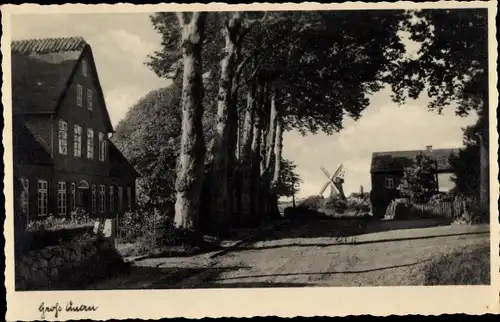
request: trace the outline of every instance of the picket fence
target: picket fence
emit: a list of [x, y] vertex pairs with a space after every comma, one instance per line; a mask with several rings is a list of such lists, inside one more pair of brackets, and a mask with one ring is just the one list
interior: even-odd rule
[[412, 211], [423, 216], [427, 215], [441, 217], [451, 218], [455, 218], [461, 216], [467, 210], [471, 209], [474, 201], [457, 200], [452, 201], [443, 201], [433, 202], [425, 204], [420, 204], [412, 203], [410, 204]]
[[456, 199], [452, 201], [433, 201], [425, 204], [421, 204], [402, 199], [397, 199], [392, 201], [386, 210], [385, 217], [388, 218], [426, 218], [433, 217], [450, 218], [452, 219], [460, 217], [465, 213], [474, 208], [475, 200], [470, 200]]

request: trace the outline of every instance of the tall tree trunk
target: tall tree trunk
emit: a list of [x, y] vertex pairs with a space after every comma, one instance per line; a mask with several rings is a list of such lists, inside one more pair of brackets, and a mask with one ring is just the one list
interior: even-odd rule
[[266, 160], [265, 166], [268, 174], [268, 178], [270, 182], [273, 175], [273, 170], [271, 163], [273, 157], [273, 153], [275, 150], [275, 141], [277, 133], [276, 130], [277, 126], [277, 122], [278, 112], [276, 102], [275, 93], [273, 90], [270, 97], [270, 100], [269, 127], [267, 135]]
[[230, 125], [234, 120], [235, 111], [232, 110], [236, 108], [231, 102], [232, 84], [234, 75], [236, 68], [236, 56], [237, 50], [236, 35], [238, 34], [241, 24], [241, 16], [239, 12], [230, 13], [231, 15], [224, 30], [225, 42], [224, 56], [221, 62], [221, 76], [219, 86], [217, 106], [217, 114], [216, 137], [213, 147], [212, 152], [214, 159], [212, 173], [212, 192], [210, 213], [216, 224], [219, 235], [226, 234], [228, 227], [228, 216], [230, 212], [229, 192], [228, 187], [229, 161], [230, 153], [229, 149], [230, 141]]
[[237, 36], [237, 40], [235, 46], [235, 65], [237, 67], [233, 75], [232, 85], [230, 94], [229, 123], [228, 167], [228, 191], [230, 192], [229, 211], [234, 224], [240, 224], [241, 220], [241, 197], [241, 182], [240, 167], [238, 162], [240, 153], [239, 149], [240, 117], [238, 109], [238, 94], [240, 78], [241, 61], [242, 61], [240, 40]]
[[194, 12], [189, 23], [184, 23], [184, 13], [178, 14], [179, 21], [183, 29], [182, 34], [183, 62], [184, 68], [183, 73], [182, 104], [182, 128], [176, 188], [175, 216], [174, 221], [176, 227], [197, 232], [198, 226], [199, 204], [202, 184], [205, 152], [204, 138], [202, 131], [202, 119], [204, 110], [202, 105], [203, 93], [202, 68], [202, 46], [204, 38], [205, 23], [207, 14], [203, 12]]
[[262, 83], [259, 82], [259, 100], [255, 107], [255, 110], [253, 126], [253, 134], [251, 148], [251, 171], [252, 199], [252, 209], [251, 218], [249, 218], [251, 224], [258, 222], [261, 214], [261, 162], [261, 156], [262, 138], [264, 135], [263, 131], [265, 122], [263, 112], [265, 97], [265, 89]]
[[268, 205], [271, 217], [272, 218], [279, 218], [280, 214], [278, 206], [278, 201], [277, 188], [281, 167], [282, 145], [283, 136], [283, 132], [282, 121], [278, 109], [276, 110], [275, 131], [275, 137], [273, 141], [274, 157], [274, 164], [269, 166], [274, 168], [270, 174], [270, 192], [268, 201]]
[[253, 208], [252, 203], [252, 147], [254, 136], [254, 123], [255, 107], [256, 103], [255, 98], [255, 80], [252, 80], [250, 88], [247, 94], [247, 105], [245, 110], [245, 114], [241, 142], [241, 186], [241, 211], [243, 222], [246, 222], [251, 217]]
[[274, 162], [274, 166], [273, 177], [271, 183], [272, 188], [275, 189], [278, 183], [281, 169], [281, 164], [283, 144], [283, 120], [278, 113], [276, 124], [276, 132], [275, 130], [276, 135], [274, 147], [274, 155], [275, 157]]
[[263, 110], [263, 119], [261, 133], [262, 131], [260, 150], [260, 193], [259, 197], [260, 201], [259, 214], [262, 218], [267, 218], [269, 211], [268, 207], [269, 185], [269, 168], [267, 165], [267, 153], [269, 149], [268, 144], [268, 138], [270, 127], [270, 99], [269, 95], [270, 93], [268, 84], [266, 84], [264, 97]]
[[483, 212], [488, 212], [489, 208], [489, 155], [487, 137], [483, 133], [479, 133], [478, 135], [480, 151], [480, 186], [479, 201], [480, 207]]

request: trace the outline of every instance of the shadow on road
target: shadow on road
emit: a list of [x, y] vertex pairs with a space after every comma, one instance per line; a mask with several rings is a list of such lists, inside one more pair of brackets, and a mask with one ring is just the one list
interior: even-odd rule
[[489, 232], [470, 232], [466, 233], [445, 234], [404, 238], [379, 239], [362, 241], [358, 241], [354, 238], [347, 238], [342, 240], [338, 239], [333, 243], [296, 243], [275, 245], [254, 247], [252, 246], [246, 246], [238, 247], [232, 250], [232, 252], [242, 251], [249, 250], [257, 250], [272, 249], [288, 247], [325, 247], [343, 245], [359, 245], [380, 243], [405, 241], [418, 240], [438, 238], [449, 237], [463, 236], [474, 235], [489, 235]]
[[427, 228], [450, 225], [451, 220], [443, 218], [436, 218], [434, 219], [406, 220], [398, 220], [384, 221], [360, 219], [348, 219], [300, 220], [293, 220], [288, 224], [277, 228], [273, 233], [263, 236], [255, 241], [268, 241], [284, 239], [299, 238], [320, 238], [324, 237], [331, 238], [336, 238], [340, 241], [344, 241], [348, 237], [372, 233], [396, 230]]
[[300, 287], [310, 287], [315, 285], [304, 283], [287, 283], [265, 282], [251, 282], [229, 283], [219, 284], [208, 282], [196, 288], [199, 289], [222, 288], [267, 288], [265, 287], [274, 288], [279, 288]]
[[[323, 275], [348, 274], [359, 274], [379, 271], [413, 266], [426, 263], [431, 260], [423, 260], [417, 262], [406, 264], [396, 265], [370, 269], [349, 271], [338, 271], [316, 272], [303, 272], [291, 273], [273, 274], [251, 275], [238, 276], [219, 279], [212, 279], [209, 283], [214, 283], [222, 281], [233, 280], [245, 279], [250, 278], [266, 278], [279, 277], [296, 276]], [[221, 287], [224, 287], [224, 285], [230, 285], [225, 283], [220, 283]], [[309, 286], [310, 284], [306, 285]]]
[[217, 276], [225, 272], [248, 268], [246, 267], [237, 266], [212, 268], [202, 267], [150, 267], [132, 266], [128, 272], [120, 275], [108, 280], [95, 283], [84, 288], [86, 290], [121, 290], [144, 289], [175, 289], [179, 288], [179, 283], [188, 278], [209, 270], [211, 276]]

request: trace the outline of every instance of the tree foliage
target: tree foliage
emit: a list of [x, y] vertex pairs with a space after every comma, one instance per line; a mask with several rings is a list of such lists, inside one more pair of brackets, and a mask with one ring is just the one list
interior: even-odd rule
[[401, 182], [397, 188], [403, 196], [410, 198], [412, 202], [425, 203], [429, 200], [431, 196], [435, 194], [437, 190], [436, 171], [436, 160], [422, 154], [416, 156], [414, 163], [410, 166], [405, 168]]
[[429, 109], [441, 112], [443, 108], [454, 101], [458, 102], [456, 113], [460, 115], [467, 115], [473, 110], [487, 110], [488, 99], [488, 27], [488, 9], [453, 9], [439, 10], [430, 9], [408, 12], [403, 28], [410, 34], [410, 39], [418, 43], [421, 47], [416, 57], [408, 57], [399, 67], [399, 73], [395, 74], [396, 81], [392, 82], [395, 94], [394, 99], [399, 102], [404, 102], [406, 97], [417, 98], [425, 90], [431, 99]]
[[181, 89], [178, 82], [169, 87], [152, 91], [139, 100], [127, 113], [125, 117], [117, 126], [113, 141], [139, 173], [140, 177], [137, 183], [137, 200], [144, 206], [164, 207], [169, 202], [173, 202], [174, 185], [176, 175], [175, 171], [179, 147], [179, 136], [181, 129], [181, 118], [179, 105]]
[[288, 160], [283, 158], [281, 161], [280, 173], [279, 176], [278, 183], [275, 189], [278, 197], [291, 197], [297, 194], [300, 190], [300, 183], [304, 182], [296, 172], [296, 166], [293, 161]]
[[476, 134], [483, 125], [482, 125], [480, 120], [474, 124], [463, 129], [463, 139], [464, 147], [459, 151], [457, 155], [452, 155], [449, 160], [453, 171], [452, 181], [455, 185], [453, 192], [468, 196], [478, 197], [480, 182], [480, 170], [478, 166], [480, 162], [480, 148], [477, 135]]

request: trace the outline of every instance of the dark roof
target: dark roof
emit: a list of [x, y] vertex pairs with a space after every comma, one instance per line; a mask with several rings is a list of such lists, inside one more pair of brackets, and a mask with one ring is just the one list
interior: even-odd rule
[[14, 164], [44, 165], [53, 165], [53, 159], [50, 153], [36, 137], [25, 125], [21, 119], [13, 118], [13, 160]]
[[131, 177], [136, 178], [139, 176], [136, 170], [130, 163], [118, 148], [109, 140], [109, 153], [111, 166], [110, 175], [113, 177]]
[[54, 113], [56, 108], [67, 85], [76, 64], [76, 60], [66, 60], [56, 64], [15, 53], [12, 53], [12, 96], [13, 110], [14, 114], [43, 113]]
[[378, 152], [374, 152], [372, 155], [371, 168], [371, 172], [400, 172], [404, 171], [404, 168], [412, 165], [416, 157], [421, 153], [437, 161], [437, 165], [438, 171], [448, 171], [451, 167], [449, 161], [450, 155], [457, 154], [459, 149], [455, 148], [456, 149], [433, 149], [429, 151], [425, 150], [398, 151]]
[[[13, 111], [14, 115], [49, 113], [55, 113], [75, 71], [84, 51], [88, 50], [91, 54], [90, 46], [80, 37], [34, 39], [13, 41], [11, 46], [12, 60], [11, 66], [12, 70], [12, 95]], [[97, 74], [94, 64], [90, 64], [94, 74], [101, 102], [104, 107], [105, 118], [109, 131], [113, 131]]]

